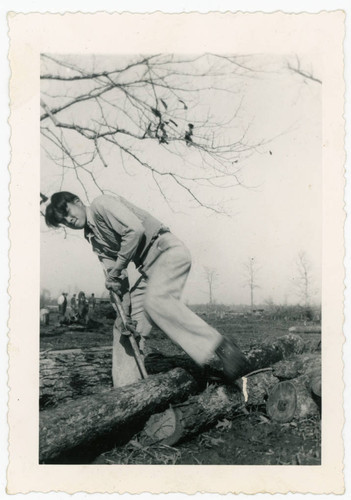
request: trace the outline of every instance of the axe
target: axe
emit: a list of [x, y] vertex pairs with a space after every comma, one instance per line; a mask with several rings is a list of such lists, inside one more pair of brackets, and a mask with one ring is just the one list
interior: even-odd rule
[[127, 326], [128, 324], [128, 319], [123, 307], [121, 300], [118, 294], [112, 291], [110, 291], [111, 298], [116, 310], [120, 316], [124, 327], [130, 334], [128, 335], [131, 346], [132, 347], [135, 359], [141, 374], [144, 379], [148, 377], [145, 367], [138, 345], [134, 336], [134, 333], [131, 328]]

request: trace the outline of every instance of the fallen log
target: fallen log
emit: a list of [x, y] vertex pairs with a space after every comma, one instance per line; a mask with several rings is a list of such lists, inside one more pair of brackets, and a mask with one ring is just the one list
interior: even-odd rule
[[301, 337], [292, 333], [287, 334], [287, 335], [280, 337], [274, 341], [269, 340], [266, 342], [251, 349], [247, 355], [252, 370], [256, 370], [265, 367], [270, 366], [275, 363], [290, 356], [303, 353], [305, 349], [305, 343]]
[[318, 403], [313, 397], [311, 387], [311, 375], [303, 375], [292, 380], [296, 390], [297, 396], [297, 406], [296, 411], [294, 417], [295, 420], [299, 420], [316, 416], [320, 416], [320, 399]]
[[40, 353], [40, 383], [39, 404], [41, 409], [56, 405], [59, 403], [82, 396], [88, 395], [112, 388], [112, 347], [101, 347], [103, 348], [78, 349], [74, 349], [54, 351], [45, 351]]
[[243, 411], [247, 405], [262, 405], [270, 389], [277, 384], [278, 379], [269, 371], [251, 375], [245, 379], [242, 392], [234, 386], [218, 386], [212, 385], [200, 394], [189, 398], [186, 402], [172, 406], [174, 413], [174, 426], [172, 424], [170, 415], [161, 414], [152, 416], [146, 424], [140, 436], [141, 443], [146, 445], [158, 442], [171, 445], [197, 435], [217, 422], [222, 419], [231, 419], [237, 414]]
[[[273, 341], [269, 340], [252, 348], [246, 355], [252, 371], [270, 366], [279, 361], [288, 357], [304, 352], [305, 348], [305, 343], [300, 336], [293, 334], [287, 334]], [[149, 373], [159, 373], [168, 371], [176, 366], [180, 366], [188, 371], [196, 378], [206, 378], [219, 377], [223, 376], [223, 372], [220, 361], [214, 358], [210, 360], [206, 366], [200, 367], [193, 362], [189, 357], [183, 355], [173, 356], [166, 356], [160, 353], [153, 353], [145, 358], [145, 365]]]
[[276, 363], [272, 365], [272, 370], [273, 374], [281, 380], [285, 380], [294, 379], [298, 377], [303, 374], [308, 375], [312, 374], [316, 371], [321, 371], [321, 355], [318, 353], [305, 353], [307, 354], [296, 355], [288, 359], [281, 360]]
[[296, 326], [293, 326], [288, 329], [289, 332], [297, 333], [314, 334], [321, 334], [321, 325], [300, 325]]
[[144, 421], [157, 411], [163, 410], [172, 402], [176, 403], [184, 400], [192, 393], [197, 392], [197, 384], [191, 375], [178, 367], [167, 374], [151, 376], [147, 379], [131, 385], [64, 403], [55, 408], [45, 410], [40, 412], [39, 457], [41, 463], [46, 463], [64, 452], [84, 444], [86, 445], [106, 436], [113, 436], [117, 438], [120, 430], [136, 421]]
[[[104, 347], [100, 348], [76, 349], [40, 352], [40, 409], [48, 408], [79, 397], [92, 394], [112, 388], [112, 347]], [[199, 381], [206, 385], [205, 381], [224, 376], [219, 360], [213, 359], [209, 364], [202, 368], [195, 364], [188, 355], [166, 356], [156, 352], [145, 357], [145, 365], [148, 373], [153, 374], [167, 372], [176, 367], [182, 367]], [[268, 341], [250, 350], [248, 356], [253, 370], [271, 365], [277, 361], [300, 352], [305, 349], [303, 340], [298, 335], [289, 334], [272, 341]]]
[[321, 374], [319, 373], [314, 373], [311, 377], [310, 383], [310, 387], [313, 394], [317, 399], [319, 404], [320, 404], [320, 400], [322, 395], [321, 380]]
[[305, 343], [305, 347], [304, 352], [321, 352], [321, 344], [322, 344], [320, 335], [318, 338], [314, 338], [304, 339]]

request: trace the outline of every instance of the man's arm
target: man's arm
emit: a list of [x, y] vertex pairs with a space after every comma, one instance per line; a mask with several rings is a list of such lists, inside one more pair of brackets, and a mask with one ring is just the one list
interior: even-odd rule
[[117, 198], [109, 196], [100, 196], [94, 203], [94, 208], [98, 216], [104, 220], [108, 227], [121, 236], [121, 243], [117, 258], [112, 269], [117, 276], [122, 270], [126, 268], [129, 262], [133, 259], [144, 233], [144, 229], [140, 221], [136, 215]]

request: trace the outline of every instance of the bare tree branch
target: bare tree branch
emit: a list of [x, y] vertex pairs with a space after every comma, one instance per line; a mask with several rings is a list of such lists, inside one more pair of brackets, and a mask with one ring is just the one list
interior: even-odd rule
[[[256, 141], [249, 140], [250, 119], [245, 116], [243, 107], [245, 78], [256, 78], [261, 69], [250, 63], [250, 57], [209, 54], [187, 57], [159, 54], [128, 57], [103, 57], [96, 62], [96, 58], [80, 56], [57, 56], [42, 54], [41, 99], [42, 146], [52, 163], [60, 167], [62, 188], [65, 169], [73, 169], [77, 180], [83, 186], [84, 180], [81, 174], [88, 175], [97, 189], [102, 189], [94, 172], [103, 165], [104, 169], [121, 168], [130, 174], [129, 162], [147, 170], [163, 198], [167, 199], [165, 188], [173, 183], [183, 191], [188, 200], [216, 212], [223, 212], [214, 203], [206, 200], [204, 187], [231, 188], [245, 185], [241, 177], [242, 161], [268, 142], [260, 138]], [[121, 162], [110, 161], [114, 151], [121, 154]], [[94, 151], [82, 160], [82, 151]]]
[[305, 78], [313, 81], [317, 83], [322, 84], [322, 81], [314, 76], [313, 75], [312, 73], [308, 72], [305, 70], [301, 69], [301, 65], [300, 61], [298, 57], [296, 57], [296, 65], [292, 65], [288, 62], [287, 66], [289, 70]]

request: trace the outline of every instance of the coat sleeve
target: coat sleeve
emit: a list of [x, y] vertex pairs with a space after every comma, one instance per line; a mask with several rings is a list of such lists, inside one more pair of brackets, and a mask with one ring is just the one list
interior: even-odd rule
[[144, 234], [144, 228], [137, 216], [117, 198], [102, 195], [95, 201], [94, 208], [99, 216], [103, 219], [106, 225], [121, 237], [120, 249], [115, 263], [113, 267], [117, 271], [121, 271], [126, 268], [128, 264], [133, 258], [136, 252], [140, 242]]

